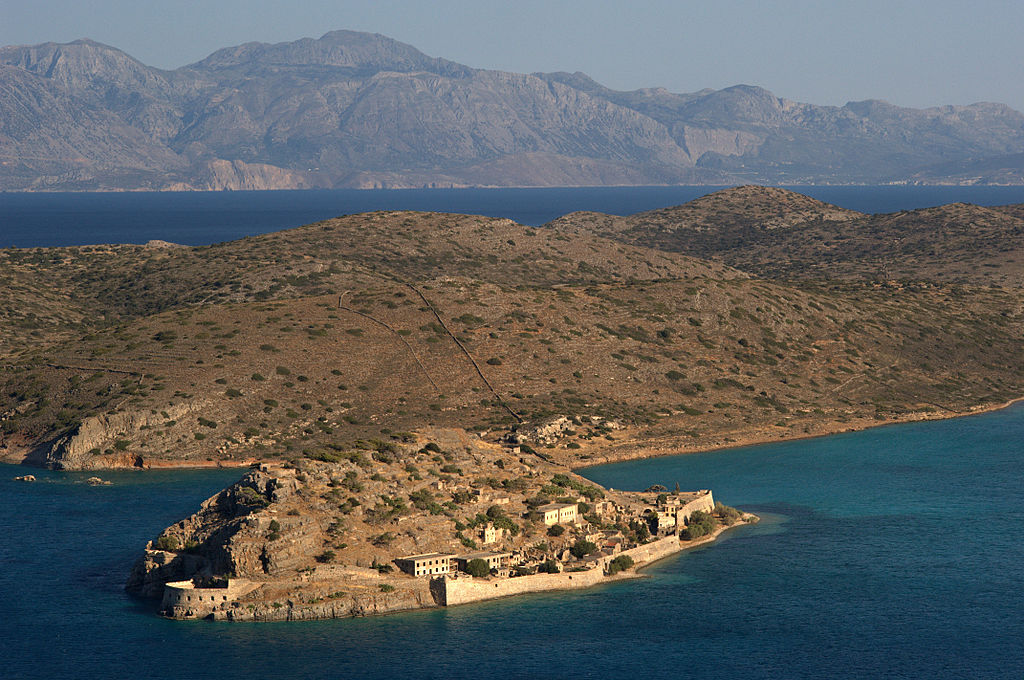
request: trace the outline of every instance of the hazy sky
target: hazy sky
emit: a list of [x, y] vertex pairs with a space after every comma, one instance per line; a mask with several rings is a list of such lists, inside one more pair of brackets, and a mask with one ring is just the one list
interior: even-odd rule
[[765, 86], [781, 97], [823, 105], [872, 98], [915, 107], [999, 100], [1024, 112], [1024, 3], [1020, 0], [885, 0], [784, 0], [620, 1], [589, 0], [432, 0], [305, 0], [296, 3], [267, 0], [0, 0], [0, 44], [30, 44], [87, 37], [118, 47], [150, 65], [171, 69], [200, 59], [216, 49], [249, 41], [279, 42], [320, 35], [335, 28], [377, 32], [411, 44], [430, 55], [440, 56], [475, 67], [519, 71], [582, 71], [615, 90], [662, 86], [679, 93], [743, 83]]

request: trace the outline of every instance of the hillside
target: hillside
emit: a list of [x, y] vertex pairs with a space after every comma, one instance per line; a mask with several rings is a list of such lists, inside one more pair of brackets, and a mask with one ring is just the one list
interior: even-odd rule
[[[70, 469], [330, 457], [372, 439], [432, 428], [460, 428], [493, 443], [514, 435], [532, 446], [548, 461], [564, 464], [709, 448], [736, 442], [803, 436], [884, 422], [963, 413], [1018, 397], [1024, 386], [1021, 352], [1022, 293], [1020, 288], [927, 281], [806, 280], [794, 283], [752, 277], [734, 268], [593, 235], [576, 217], [541, 230], [483, 217], [400, 212], [349, 216], [241, 241], [196, 248], [156, 244], [0, 251], [4, 281], [3, 389], [0, 393], [0, 454], [6, 459]], [[751, 202], [750, 223], [769, 220], [771, 234], [806, 228], [788, 223], [823, 214], [849, 225], [868, 218], [776, 191], [739, 190]], [[718, 219], [740, 204], [726, 192], [676, 212]]]
[[584, 231], [638, 245], [715, 261], [761, 276], [774, 279], [832, 279], [1006, 286], [1016, 288], [1024, 287], [1024, 212], [1020, 206], [986, 207], [956, 204], [890, 214], [864, 215], [832, 206], [784, 189], [747, 186], [716, 192], [680, 206], [623, 217], [584, 213], [570, 214], [552, 222], [549, 227], [569, 233]]
[[522, 74], [477, 69], [428, 55], [385, 36], [337, 30], [318, 38], [278, 44], [249, 43], [220, 50], [203, 60], [169, 72], [153, 68], [116, 49], [90, 40], [0, 48], [0, 190], [205, 190], [358, 187], [634, 185], [657, 184], [955, 182], [1019, 183], [1019, 159], [1024, 150], [1024, 116], [1004, 105], [988, 103], [914, 110], [877, 101], [851, 102], [840, 108], [788, 101], [761, 88], [745, 85], [680, 94], [657, 88], [618, 93], [579, 73]]

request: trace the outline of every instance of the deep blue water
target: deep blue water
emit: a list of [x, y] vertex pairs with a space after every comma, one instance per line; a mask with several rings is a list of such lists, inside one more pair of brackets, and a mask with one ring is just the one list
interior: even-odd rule
[[613, 488], [644, 488], [654, 483], [713, 488], [718, 499], [762, 514], [764, 522], [728, 533], [714, 545], [667, 559], [647, 570], [648, 577], [574, 593], [544, 594], [449, 609], [363, 619], [302, 623], [246, 624], [164, 621], [120, 591], [123, 580], [142, 544], [240, 474], [236, 471], [106, 473], [114, 486], [88, 487], [82, 474], [39, 472], [35, 485], [10, 481], [26, 469], [0, 465], [0, 678], [334, 678], [510, 678], [1023, 678], [1024, 662], [1024, 405], [971, 418], [896, 426], [817, 439], [589, 468], [585, 475]]
[[[589, 210], [622, 215], [680, 204], [721, 188], [705, 186], [627, 187], [508, 189], [282, 191], [195, 193], [0, 193], [0, 247], [62, 246], [101, 243], [143, 243], [154, 238], [190, 245], [205, 245], [283, 229], [337, 216], [375, 210], [401, 209], [465, 213], [510, 218], [524, 224], [537, 226], [574, 210]], [[1024, 202], [1024, 187], [816, 186], [790, 188], [823, 200], [864, 212], [891, 212], [961, 201], [990, 206]]]

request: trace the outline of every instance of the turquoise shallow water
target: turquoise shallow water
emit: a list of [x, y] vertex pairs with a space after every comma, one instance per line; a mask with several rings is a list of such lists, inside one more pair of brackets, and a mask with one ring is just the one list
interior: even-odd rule
[[736, 529], [712, 546], [665, 560], [648, 569], [646, 578], [574, 593], [546, 594], [450, 609], [355, 620], [273, 624], [230, 624], [164, 621], [121, 591], [123, 580], [143, 543], [239, 475], [238, 471], [109, 473], [113, 487], [88, 487], [83, 474], [39, 472], [36, 485], [10, 481], [26, 469], [0, 465], [0, 659], [0, 678], [302, 678], [479, 677], [528, 678], [631, 677], [664, 678], [1023, 678], [1024, 670], [1024, 405], [970, 418], [889, 427], [819, 439], [589, 468], [584, 474], [613, 488], [643, 488], [653, 483], [712, 488], [720, 500], [763, 514], [761, 525]]

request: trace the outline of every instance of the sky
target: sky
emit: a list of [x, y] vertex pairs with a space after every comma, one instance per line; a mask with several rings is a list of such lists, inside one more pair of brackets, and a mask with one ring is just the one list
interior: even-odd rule
[[251, 41], [285, 42], [342, 28], [380, 33], [415, 46], [423, 52], [476, 67], [522, 72], [582, 71], [604, 85], [622, 90], [656, 86], [680, 93], [741, 84], [759, 85], [786, 99], [835, 106], [865, 99], [883, 99], [898, 105], [920, 107], [994, 100], [1024, 111], [1024, 3], [1019, 0], [884, 0], [704, 0], [695, 3], [684, 0], [503, 0], [303, 0], [297, 4], [273, 0], [0, 0], [0, 45], [64, 42], [85, 37], [117, 47], [153, 67], [174, 68], [199, 60], [219, 48]]

